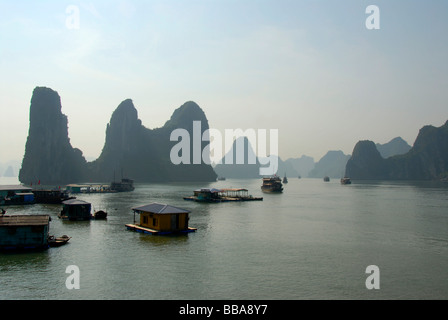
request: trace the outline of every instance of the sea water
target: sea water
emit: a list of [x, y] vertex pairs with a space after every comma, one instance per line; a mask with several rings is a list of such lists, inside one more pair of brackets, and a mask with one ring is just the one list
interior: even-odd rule
[[[263, 299], [278, 300], [307, 299], [448, 299], [448, 184], [432, 182], [407, 182], [355, 181], [350, 185], [341, 185], [338, 180], [304, 179], [290, 178], [282, 194], [263, 194], [260, 188], [262, 179], [246, 180], [229, 180], [209, 183], [136, 184], [136, 190], [128, 193], [77, 195], [77, 198], [92, 203], [93, 210], [106, 210], [109, 218], [104, 221], [70, 222], [57, 219], [62, 205], [6, 206], [7, 214], [47, 214], [51, 216], [50, 233], [57, 236], [66, 235], [72, 237], [68, 245], [38, 253], [0, 254], [0, 299], [146, 299], [150, 300], [219, 299], [230, 300]], [[125, 224], [135, 222], [132, 208], [153, 202], [164, 203], [190, 210], [190, 226], [197, 228], [197, 232], [179, 236], [158, 236], [135, 233], [126, 229]], [[212, 204], [184, 201], [183, 197], [192, 195], [194, 190], [203, 187], [230, 188], [247, 188], [252, 195], [264, 197], [263, 201]], [[365, 271], [370, 266], [378, 267], [377, 281], [380, 289], [368, 289], [366, 283], [371, 275]], [[78, 268], [79, 289], [70, 289], [71, 265]], [[0, 184], [13, 184], [2, 177]]]

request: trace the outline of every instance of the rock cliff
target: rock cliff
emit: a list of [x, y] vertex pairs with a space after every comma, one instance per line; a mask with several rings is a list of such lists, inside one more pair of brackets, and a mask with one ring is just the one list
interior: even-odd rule
[[[86, 182], [110, 182], [115, 178], [120, 179], [122, 174], [138, 182], [215, 181], [216, 175], [211, 166], [204, 163], [174, 165], [170, 159], [170, 150], [178, 142], [170, 141], [171, 130], [181, 128], [186, 130], [193, 137], [193, 121], [201, 121], [201, 134], [209, 128], [207, 119], [201, 108], [195, 102], [187, 102], [175, 111], [170, 119], [162, 128], [148, 129], [143, 126], [136, 109], [130, 99], [124, 101], [116, 108], [106, 129], [106, 137], [104, 146], [100, 157], [95, 161], [88, 163], [83, 156], [81, 151], [71, 146], [68, 134], [67, 118], [61, 111], [61, 102], [58, 93], [48, 88], [38, 87], [33, 92], [30, 109], [30, 124], [25, 153], [19, 176], [20, 181], [27, 184], [41, 182], [41, 184], [62, 184]], [[201, 151], [208, 142], [201, 142]]]
[[347, 162], [346, 171], [346, 175], [354, 179], [409, 180], [434, 180], [445, 176], [448, 171], [448, 120], [444, 125], [438, 128], [431, 126], [426, 126], [421, 129], [413, 146], [406, 154], [393, 156], [386, 159], [382, 158], [372, 141], [361, 141], [356, 144], [351, 159]]
[[[207, 119], [201, 108], [195, 103], [190, 101], [175, 110], [170, 120], [167, 121], [163, 127], [155, 129], [144, 128], [131, 99], [122, 102], [114, 112], [106, 130], [106, 140], [100, 157], [93, 162], [88, 164], [91, 179], [98, 181], [107, 181], [114, 178], [114, 172], [117, 178], [121, 178], [121, 174], [131, 178], [138, 182], [203, 181], [216, 181], [216, 175], [211, 166], [204, 163], [198, 164], [192, 163], [175, 165], [171, 162], [170, 155], [171, 149], [179, 142], [170, 140], [171, 132], [176, 129], [185, 129], [193, 138], [193, 121], [201, 121], [201, 134], [209, 128]], [[207, 143], [201, 142], [201, 152]], [[190, 151], [191, 159], [193, 156], [192, 145]]]
[[25, 148], [25, 152], [19, 176], [20, 181], [27, 184], [40, 182], [43, 184], [60, 184], [81, 181], [85, 178], [85, 168], [86, 162], [80, 150], [72, 147], [68, 135], [68, 123], [67, 118], [61, 111], [61, 102], [60, 97], [57, 92], [45, 87], [36, 87], [32, 96], [30, 108], [30, 121], [29, 132]]
[[383, 158], [387, 158], [396, 155], [406, 154], [411, 148], [411, 146], [404, 140], [400, 137], [396, 137], [387, 143], [383, 144], [378, 144], [377, 142], [376, 146], [378, 150]]
[[333, 178], [339, 178], [343, 177], [345, 171], [345, 167], [350, 156], [351, 155], [345, 155], [342, 151], [338, 150], [339, 151], [328, 151], [326, 155], [325, 155], [316, 163], [314, 167], [310, 172], [308, 176], [312, 178], [322, 178], [326, 176]]

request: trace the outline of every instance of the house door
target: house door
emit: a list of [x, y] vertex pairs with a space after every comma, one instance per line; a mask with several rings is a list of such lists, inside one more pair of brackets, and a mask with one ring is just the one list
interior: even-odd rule
[[179, 228], [179, 215], [171, 215], [171, 229], [174, 230], [178, 230]]

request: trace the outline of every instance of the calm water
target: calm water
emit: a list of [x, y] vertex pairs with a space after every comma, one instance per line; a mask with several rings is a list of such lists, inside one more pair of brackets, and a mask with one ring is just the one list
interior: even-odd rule
[[[229, 180], [208, 184], [170, 184], [138, 185], [133, 193], [85, 195], [77, 198], [91, 202], [95, 209], [108, 210], [108, 221], [65, 222], [56, 218], [61, 206], [41, 205], [8, 208], [8, 214], [51, 214], [50, 234], [72, 236], [69, 245], [40, 253], [0, 255], [0, 299], [353, 299], [448, 299], [448, 185], [427, 183], [367, 182], [342, 187], [336, 179], [326, 183], [319, 179], [290, 179], [283, 194], [262, 194], [260, 188], [261, 180]], [[133, 222], [132, 207], [151, 202], [166, 203], [191, 210], [190, 226], [198, 228], [198, 232], [180, 236], [152, 236], [126, 231], [125, 224]], [[247, 187], [252, 195], [265, 197], [263, 202], [200, 204], [182, 200], [183, 196], [191, 195], [194, 189], [207, 186], [224, 187]], [[68, 290], [64, 284], [68, 276], [65, 272], [68, 265], [77, 265], [80, 270], [80, 290]], [[365, 284], [368, 275], [365, 271], [368, 265], [377, 265], [380, 269], [380, 290], [367, 290]], [[3, 179], [0, 184], [12, 183]]]

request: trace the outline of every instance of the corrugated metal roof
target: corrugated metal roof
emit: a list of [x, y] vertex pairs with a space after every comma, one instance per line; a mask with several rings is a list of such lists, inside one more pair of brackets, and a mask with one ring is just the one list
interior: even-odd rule
[[61, 202], [65, 205], [90, 205], [90, 203], [80, 200], [76, 199], [72, 199], [68, 200]]
[[134, 208], [131, 210], [137, 211], [154, 213], [161, 214], [170, 214], [185, 213], [189, 213], [190, 211], [180, 208], [172, 206], [165, 204], [153, 203], [143, 206]]
[[12, 216], [0, 216], [0, 226], [35, 226], [48, 225], [50, 220], [50, 216], [48, 215], [16, 215]]

